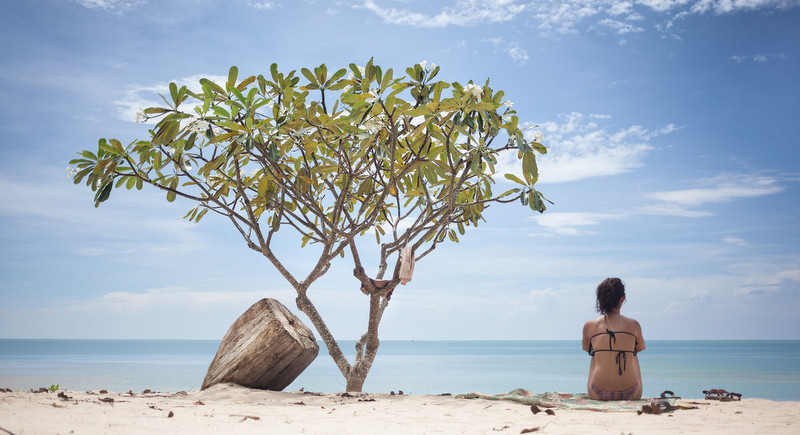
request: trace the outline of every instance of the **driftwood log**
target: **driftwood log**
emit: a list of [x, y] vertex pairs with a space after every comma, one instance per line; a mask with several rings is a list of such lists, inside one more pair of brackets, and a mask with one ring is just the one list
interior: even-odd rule
[[299, 376], [317, 356], [319, 348], [312, 331], [284, 306], [278, 300], [265, 298], [257, 302], [236, 320], [225, 335], [203, 381], [202, 390], [219, 383], [231, 382], [245, 387], [281, 391]]

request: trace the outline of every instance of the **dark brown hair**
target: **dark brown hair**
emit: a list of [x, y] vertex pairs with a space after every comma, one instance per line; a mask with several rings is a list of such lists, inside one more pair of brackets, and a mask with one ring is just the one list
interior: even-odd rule
[[625, 295], [625, 287], [623, 282], [618, 278], [607, 278], [598, 285], [596, 292], [597, 297], [596, 306], [597, 311], [601, 314], [605, 314], [619, 307], [620, 302]]

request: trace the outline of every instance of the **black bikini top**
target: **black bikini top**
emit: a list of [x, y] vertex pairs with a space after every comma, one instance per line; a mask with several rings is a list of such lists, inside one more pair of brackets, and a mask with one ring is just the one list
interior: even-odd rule
[[[588, 351], [589, 355], [594, 356], [596, 352], [617, 352], [616, 361], [618, 365], [618, 372], [620, 377], [626, 368], [627, 362], [627, 353], [632, 353], [635, 357], [637, 354], [636, 347], [638, 347], [638, 339], [637, 341], [634, 334], [623, 331], [612, 331], [606, 328], [607, 331], [596, 334], [591, 337]], [[625, 334], [633, 336], [636, 340], [635, 343], [634, 350], [623, 350], [613, 349], [613, 345], [616, 341], [616, 334]], [[609, 335], [609, 349], [594, 349], [591, 342], [594, 338], [605, 334]]]

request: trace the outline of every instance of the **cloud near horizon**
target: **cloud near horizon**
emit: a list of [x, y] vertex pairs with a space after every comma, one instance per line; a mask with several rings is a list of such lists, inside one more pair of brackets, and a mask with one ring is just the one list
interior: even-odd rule
[[221, 305], [232, 306], [252, 303], [263, 298], [265, 294], [284, 300], [293, 300], [295, 296], [291, 289], [270, 290], [268, 293], [263, 290], [243, 291], [201, 291], [183, 287], [163, 287], [161, 288], [149, 288], [142, 292], [114, 291], [103, 294], [93, 299], [74, 302], [68, 309], [78, 311], [87, 311], [107, 310], [120, 312], [143, 311], [157, 309], [168, 309], [217, 310]]

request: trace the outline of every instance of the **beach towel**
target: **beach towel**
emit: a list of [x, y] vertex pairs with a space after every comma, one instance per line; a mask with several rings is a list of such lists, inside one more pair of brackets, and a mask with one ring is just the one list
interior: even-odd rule
[[675, 405], [675, 399], [651, 399], [645, 398], [638, 400], [616, 401], [603, 401], [590, 399], [586, 393], [575, 394], [569, 393], [549, 392], [537, 394], [523, 389], [516, 389], [507, 393], [491, 395], [476, 392], [472, 393], [457, 395], [456, 399], [471, 399], [502, 400], [515, 402], [527, 405], [535, 405], [546, 408], [574, 409], [604, 412], [634, 412], [641, 411], [643, 407], [655, 402], [667, 401], [671, 405]]

